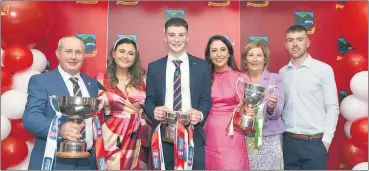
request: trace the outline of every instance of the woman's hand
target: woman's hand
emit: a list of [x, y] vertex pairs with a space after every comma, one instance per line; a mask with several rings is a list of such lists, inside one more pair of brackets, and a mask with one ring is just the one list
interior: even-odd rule
[[276, 96], [271, 96], [268, 98], [267, 109], [269, 113], [273, 113], [276, 106], [277, 106], [278, 102], [278, 97]]

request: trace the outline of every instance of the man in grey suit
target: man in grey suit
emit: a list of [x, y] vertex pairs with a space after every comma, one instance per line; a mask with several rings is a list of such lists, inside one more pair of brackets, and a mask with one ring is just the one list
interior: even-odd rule
[[[60, 96], [78, 96], [77, 95], [85, 97], [97, 97], [98, 91], [98, 85], [97, 81], [81, 73], [79, 73], [84, 61], [85, 46], [83, 41], [77, 37], [73, 36], [67, 36], [59, 39], [58, 47], [56, 51], [56, 55], [59, 60], [59, 66], [52, 71], [32, 76], [30, 79], [28, 89], [28, 97], [24, 115], [23, 116], [23, 124], [26, 129], [35, 135], [35, 145], [31, 154], [29, 166], [30, 170], [45, 170], [49, 169], [64, 170], [91, 170], [96, 169], [95, 159], [92, 145], [88, 141], [87, 150], [91, 153], [89, 158], [78, 159], [60, 158], [55, 157], [54, 160], [50, 160], [49, 165], [42, 168], [42, 162], [47, 161], [47, 157], [44, 157], [45, 147], [47, 143], [49, 128], [56, 114], [51, 105], [48, 97], [53, 95]], [[91, 123], [86, 121], [86, 124], [79, 124], [71, 122], [65, 122], [61, 121], [59, 128], [59, 133], [58, 142], [62, 139], [67, 140], [75, 140], [82, 137], [81, 130], [88, 126]], [[77, 92], [75, 89], [76, 85], [78, 88]], [[49, 150], [53, 153], [54, 150]], [[90, 134], [86, 134], [88, 137]]]

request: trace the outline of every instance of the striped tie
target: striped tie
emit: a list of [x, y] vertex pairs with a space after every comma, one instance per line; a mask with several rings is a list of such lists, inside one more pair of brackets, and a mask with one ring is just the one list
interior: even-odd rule
[[173, 60], [173, 62], [176, 67], [176, 69], [174, 73], [174, 86], [173, 103], [173, 110], [176, 111], [181, 111], [182, 109], [182, 100], [181, 81], [181, 77], [180, 64], [183, 62], [180, 60]]
[[76, 77], [71, 77], [70, 80], [73, 84], [73, 90], [74, 96], [82, 96], [81, 90], [79, 85], [78, 84], [78, 78]]

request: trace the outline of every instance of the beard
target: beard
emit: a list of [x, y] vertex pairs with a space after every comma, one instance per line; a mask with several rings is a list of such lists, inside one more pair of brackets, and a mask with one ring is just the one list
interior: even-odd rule
[[292, 54], [294, 53], [290, 53], [290, 56], [295, 59], [297, 59], [303, 57], [306, 53], [307, 49], [304, 49], [304, 50], [298, 53]]

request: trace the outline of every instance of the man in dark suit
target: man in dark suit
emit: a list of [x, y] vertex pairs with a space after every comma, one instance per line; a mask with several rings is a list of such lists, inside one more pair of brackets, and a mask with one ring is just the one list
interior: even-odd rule
[[[85, 44], [77, 37], [71, 36], [67, 36], [59, 40], [58, 47], [56, 51], [56, 55], [59, 60], [59, 66], [52, 71], [32, 76], [30, 79], [28, 89], [28, 97], [24, 115], [23, 116], [23, 124], [26, 129], [35, 135], [35, 145], [32, 152], [29, 165], [30, 170], [52, 169], [61, 170], [87, 170], [96, 169], [95, 158], [93, 152], [92, 145], [90, 141], [87, 142], [87, 148], [90, 153], [90, 158], [74, 159], [60, 158], [56, 157], [42, 168], [42, 164], [44, 160], [47, 161], [48, 159], [44, 157], [45, 147], [47, 143], [49, 128], [56, 114], [51, 105], [48, 97], [53, 95], [60, 96], [72, 96], [97, 97], [98, 89], [97, 81], [79, 72], [84, 61]], [[61, 121], [59, 129], [59, 135], [58, 139], [71, 140], [75, 140], [82, 137], [81, 132], [82, 129], [86, 128], [86, 136], [92, 136], [91, 134], [87, 133], [92, 123], [90, 120], [86, 120], [86, 124], [79, 124], [71, 122]], [[54, 150], [45, 150], [47, 151], [53, 153]]]
[[[156, 61], [150, 63], [148, 67], [147, 83], [145, 107], [145, 113], [155, 122], [154, 127], [160, 122], [164, 120], [166, 111], [178, 111], [187, 112], [190, 116], [192, 125], [194, 125], [194, 158], [193, 169], [205, 170], [205, 153], [204, 148], [206, 139], [204, 134], [203, 127], [211, 107], [210, 87], [211, 83], [211, 74], [209, 70], [209, 66], [207, 62], [191, 55], [186, 52], [186, 47], [189, 39], [188, 34], [188, 25], [186, 21], [180, 18], [170, 18], [165, 24], [165, 34], [164, 38], [168, 46], [169, 51], [167, 56]], [[165, 166], [167, 170], [174, 170], [174, 148], [172, 143], [163, 142], [162, 143]], [[163, 137], [164, 128], [161, 128], [161, 136]]]

